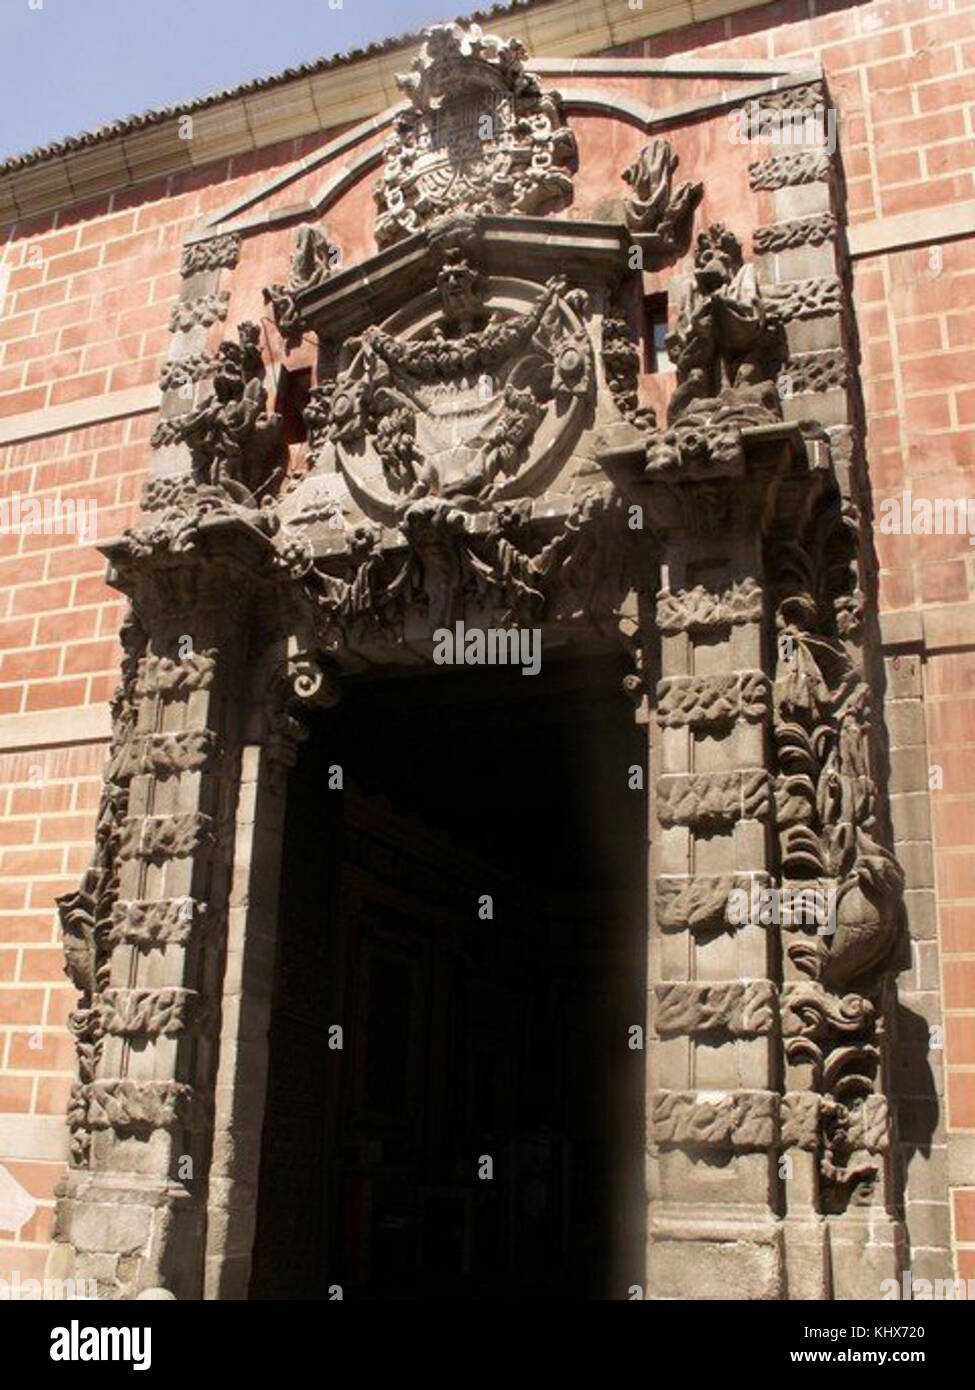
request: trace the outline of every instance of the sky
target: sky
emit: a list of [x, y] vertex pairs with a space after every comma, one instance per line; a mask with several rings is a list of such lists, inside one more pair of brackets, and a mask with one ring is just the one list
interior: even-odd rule
[[410, 31], [487, 6], [464, 6], [463, 0], [331, 0], [281, 0], [0, 0], [0, 159], [144, 110], [182, 102], [296, 65]]

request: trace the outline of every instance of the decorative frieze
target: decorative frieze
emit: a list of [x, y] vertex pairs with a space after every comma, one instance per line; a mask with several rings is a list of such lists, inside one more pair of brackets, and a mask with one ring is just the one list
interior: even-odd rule
[[704, 931], [725, 925], [728, 898], [733, 891], [749, 891], [754, 878], [750, 875], [730, 875], [655, 876], [653, 883], [656, 920], [661, 929], [669, 931], [679, 930]]
[[766, 296], [775, 307], [782, 321], [803, 320], [840, 314], [844, 306], [842, 282], [833, 275], [801, 280], [785, 281], [766, 289]]
[[76, 1110], [85, 1109], [91, 1130], [112, 1129], [121, 1133], [159, 1129], [171, 1129], [179, 1125], [191, 1125], [193, 1121], [193, 1090], [189, 1084], [168, 1080], [138, 1080], [127, 1078], [102, 1078], [82, 1086], [73, 1087], [72, 1105]]
[[709, 676], [685, 676], [665, 677], [658, 682], [656, 713], [660, 724], [665, 727], [684, 726], [700, 727], [728, 724], [740, 718], [749, 722], [761, 721], [771, 710], [771, 683], [764, 673], [758, 670]]
[[150, 655], [140, 662], [135, 691], [136, 699], [157, 696], [165, 700], [184, 699], [190, 692], [208, 689], [212, 683], [216, 664], [216, 650], [211, 648], [199, 651], [192, 651], [180, 658]]
[[126, 1037], [137, 1036], [174, 1036], [187, 1030], [198, 999], [196, 992], [181, 987], [167, 987], [158, 989], [138, 988], [110, 988], [103, 991], [98, 1006], [104, 1031], [109, 1034]]
[[823, 212], [806, 217], [774, 223], [756, 229], [753, 235], [753, 247], [755, 254], [760, 255], [782, 252], [807, 246], [818, 246], [836, 237], [838, 228], [835, 216], [830, 212]]
[[768, 1150], [775, 1146], [778, 1136], [778, 1094], [763, 1090], [743, 1090], [724, 1093], [660, 1090], [652, 1098], [651, 1123], [652, 1141], [659, 1146], [731, 1151]]
[[200, 272], [215, 271], [224, 268], [234, 268], [238, 263], [241, 245], [240, 233], [225, 233], [208, 239], [191, 243], [183, 247], [181, 258], [181, 275], [185, 278]]
[[700, 585], [688, 590], [661, 590], [657, 597], [657, 623], [659, 630], [665, 634], [759, 621], [763, 610], [762, 589], [754, 578], [748, 577], [721, 593], [715, 593]]
[[213, 818], [201, 812], [186, 812], [168, 816], [133, 817], [123, 822], [119, 831], [119, 856], [124, 859], [138, 858], [147, 861], [184, 857], [194, 854], [199, 848], [213, 842]]
[[730, 825], [741, 819], [769, 819], [772, 802], [769, 776], [763, 768], [713, 773], [667, 774], [657, 780], [657, 816], [663, 826], [683, 825], [700, 832]]
[[216, 737], [209, 729], [140, 735], [134, 736], [125, 751], [124, 771], [127, 775], [148, 774], [163, 778], [201, 769], [214, 757], [217, 747]]
[[184, 945], [193, 935], [206, 928], [208, 905], [187, 897], [157, 900], [128, 900], [116, 902], [113, 907], [109, 937], [111, 945], [128, 944], [144, 948], [156, 947], [161, 948], [169, 944]]
[[189, 331], [198, 326], [207, 327], [226, 318], [229, 304], [229, 291], [218, 291], [190, 300], [178, 300], [171, 309], [169, 328], [172, 333]]
[[779, 389], [784, 399], [799, 394], [823, 392], [845, 387], [849, 381], [850, 367], [847, 354], [840, 350], [828, 350], [818, 352], [798, 353], [786, 362], [778, 379]]
[[656, 1003], [652, 1021], [659, 1036], [680, 1034], [693, 1036], [711, 1033], [725, 1033], [732, 1037], [752, 1037], [768, 1034], [773, 1030], [776, 1014], [776, 988], [771, 980], [707, 982], [681, 981], [656, 984], [654, 988]]
[[796, 186], [829, 179], [830, 170], [830, 157], [824, 150], [782, 152], [749, 164], [749, 186], [755, 191], [770, 191], [787, 186]]

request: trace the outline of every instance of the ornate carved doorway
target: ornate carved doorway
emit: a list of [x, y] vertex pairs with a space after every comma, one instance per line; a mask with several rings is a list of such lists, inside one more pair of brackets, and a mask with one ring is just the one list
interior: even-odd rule
[[337, 1284], [347, 1297], [458, 1298], [622, 1297], [642, 1276], [645, 1212], [642, 1197], [645, 1076], [642, 1043], [646, 968], [646, 862], [645, 743], [619, 684], [625, 668], [619, 657], [554, 662], [534, 679], [498, 669], [378, 681], [351, 687], [341, 705], [319, 717], [291, 775], [251, 1297], [323, 1297]]
[[[728, 89], [707, 68], [691, 77], [696, 107], [676, 99], [665, 118], [642, 98], [646, 78], [623, 65], [612, 90], [576, 89], [572, 118], [584, 137], [593, 111], [633, 161], [606, 185], [605, 158], [587, 168], [565, 102], [525, 68], [521, 46], [452, 25], [434, 29], [401, 86], [408, 100], [275, 180], [255, 213], [253, 196], [218, 215], [189, 244], [141, 523], [106, 548], [112, 580], [133, 603], [95, 854], [79, 891], [60, 900], [69, 969], [83, 997], [72, 1019], [80, 1059], [55, 1253], [61, 1271], [96, 1272], [112, 1296], [161, 1283], [181, 1297], [244, 1297], [254, 1289], [280, 1285], [278, 1143], [287, 1151], [289, 1050], [304, 1020], [317, 1095], [331, 1066], [323, 1023], [387, 1015], [339, 1055], [352, 1092], [335, 1115], [311, 1110], [301, 1183], [316, 1212], [300, 1279], [319, 1291], [337, 1251], [352, 1283], [377, 1293], [393, 1268], [500, 1280], [528, 1224], [496, 1220], [488, 1253], [469, 1163], [493, 1122], [513, 1210], [531, 1194], [547, 1234], [534, 1253], [545, 1268], [576, 1208], [555, 1190], [587, 1139], [544, 1105], [486, 1119], [492, 1084], [473, 1001], [459, 1026], [476, 1115], [448, 1106], [407, 1144], [418, 1061], [396, 1043], [418, 1012], [441, 1028], [436, 1058], [457, 1060], [442, 1040], [449, 989], [422, 985], [454, 952], [464, 997], [477, 995], [480, 947], [504, 941], [503, 892], [492, 924], [449, 918], [443, 951], [409, 911], [391, 931], [351, 904], [354, 861], [312, 851], [287, 869], [302, 833], [329, 831], [329, 798], [286, 832], [286, 782], [315, 706], [334, 707], [344, 687], [351, 714], [314, 715], [313, 750], [371, 703], [377, 740], [393, 729], [411, 677], [434, 669], [445, 632], [537, 634], [546, 674], [622, 640], [631, 662], [625, 681], [639, 734], [653, 872], [647, 919], [645, 1258], [637, 1282], [647, 1297], [868, 1298], [902, 1260], [902, 1207], [888, 1118], [893, 976], [904, 960], [903, 875], [890, 847], [871, 645], [870, 497], [838, 226], [842, 211], [833, 152], [822, 145], [756, 160], [733, 144], [699, 172], [701, 113], [726, 140]], [[372, 782], [353, 766], [343, 792], [342, 843], [395, 841], [422, 878], [409, 771]], [[488, 864], [510, 857], [505, 818], [522, 817], [516, 850], [535, 828], [496, 791], [504, 763], [503, 727], [490, 765], [491, 799], [432, 800], [448, 847], [480, 825]], [[740, 89], [763, 118], [828, 102], [819, 80], [789, 72]], [[288, 283], [263, 284], [298, 216], [277, 195], [302, 180], [308, 195]], [[542, 998], [509, 941], [498, 987], [528, 1017]], [[560, 970], [571, 947], [540, 940], [537, 912], [514, 934], [530, 977], [544, 944]], [[669, 295], [669, 383], [648, 370], [658, 336], [652, 300]], [[298, 372], [308, 376], [302, 441], [285, 441]], [[367, 175], [382, 166], [375, 223], [362, 245]], [[834, 904], [830, 922], [788, 906], [804, 891]], [[554, 923], [581, 950], [599, 914], [587, 909], [577, 937], [571, 914]], [[345, 264], [321, 222], [326, 213], [359, 249]], [[450, 772], [447, 737], [428, 735], [430, 765]], [[359, 962], [300, 961], [324, 942]], [[525, 1070], [506, 1027], [497, 1065]], [[369, 801], [378, 791], [393, 800], [392, 830]], [[545, 1172], [519, 1187], [517, 1153]], [[349, 762], [364, 761], [369, 739], [351, 731]], [[526, 903], [541, 891], [533, 868], [520, 869]], [[446, 1096], [458, 1077], [437, 1062], [435, 1087]], [[548, 758], [555, 785], [574, 765]], [[404, 678], [371, 686], [395, 661]], [[477, 675], [479, 698], [504, 675]], [[568, 883], [587, 855], [561, 862]], [[218, 328], [233, 302], [236, 333]], [[701, 178], [675, 183], [678, 162]], [[344, 1002], [313, 989], [353, 989]]]

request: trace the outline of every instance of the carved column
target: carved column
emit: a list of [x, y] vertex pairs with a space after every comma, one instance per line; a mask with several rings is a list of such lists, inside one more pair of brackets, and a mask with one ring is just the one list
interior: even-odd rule
[[873, 726], [860, 637], [861, 596], [856, 526], [838, 486], [827, 441], [784, 426], [744, 431], [744, 476], [711, 485], [687, 484], [644, 493], [662, 554], [660, 590], [640, 595], [639, 629], [651, 722], [651, 926], [649, 960], [648, 1154], [648, 1297], [878, 1298], [882, 1279], [898, 1276], [902, 1241], [891, 1177], [885, 1018], [889, 1016], [900, 921], [900, 871], [886, 844], [873, 770]]
[[102, 807], [95, 863], [81, 892], [61, 902], [69, 956], [84, 961], [74, 980], [85, 993], [74, 1024], [79, 1040], [80, 1076], [71, 1102], [72, 1164], [60, 1195], [53, 1261], [59, 1273], [97, 1279], [105, 1296], [120, 1296], [161, 1284], [180, 1298], [200, 1296], [223, 973], [227, 904], [240, 771], [241, 709], [249, 619], [255, 584], [267, 551], [267, 540], [237, 520], [182, 548], [143, 545], [136, 533], [113, 548], [113, 581], [130, 595], [141, 633], [116, 704], [115, 738]]
[[[731, 891], [768, 883], [772, 863], [770, 829], [773, 807], [768, 731], [771, 691], [756, 488], [737, 485], [733, 510], [727, 490], [690, 486], [665, 526], [660, 591], [642, 596], [642, 625], [653, 652], [646, 679], [653, 715], [651, 727], [651, 845], [652, 917], [649, 956], [648, 1146], [649, 1150], [648, 1297], [721, 1298], [733, 1287], [741, 1298], [783, 1297], [783, 1250], [773, 1158], [778, 1136], [775, 936], [753, 919], [730, 925], [725, 913]], [[650, 501], [655, 519], [667, 518], [666, 501]]]

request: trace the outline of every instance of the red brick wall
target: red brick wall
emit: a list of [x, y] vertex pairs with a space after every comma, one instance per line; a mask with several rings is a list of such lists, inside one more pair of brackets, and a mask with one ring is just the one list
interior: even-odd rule
[[[0, 310], [0, 420], [154, 382], [169, 344], [168, 313], [179, 289], [179, 245], [195, 219], [326, 141], [325, 134], [152, 184], [16, 228], [2, 263], [10, 270]], [[975, 0], [904, 0], [860, 5], [783, 0], [766, 7], [629, 45], [630, 56], [702, 55], [820, 61], [837, 104], [851, 225], [936, 209], [975, 198]], [[64, 1020], [75, 994], [63, 977], [52, 896], [75, 885], [91, 849], [102, 743], [0, 756], [0, 1114], [61, 1117], [75, 1062]], [[869, 426], [869, 462], [877, 504], [909, 487], [915, 497], [968, 496], [975, 462], [975, 241], [945, 242], [937, 268], [927, 246], [858, 259], [854, 278]], [[923, 673], [929, 761], [943, 768], [943, 786], [932, 794], [942, 970], [947, 1024], [948, 1119], [952, 1132], [975, 1130], [975, 655], [962, 616], [975, 600], [975, 551], [963, 536], [876, 536], [884, 611], [959, 609], [959, 640], [927, 658]], [[121, 604], [104, 583], [102, 558], [73, 537], [0, 535], [0, 716], [101, 706], [114, 686]], [[0, 448], [1, 494], [96, 498], [101, 536], [115, 533], [133, 519], [155, 417], [144, 413]], [[0, 1275], [40, 1273], [60, 1161], [8, 1158], [0, 1159], [42, 1205], [16, 1241], [0, 1237]], [[954, 1224], [961, 1273], [975, 1277], [975, 1188], [955, 1192]], [[348, 242], [363, 235], [350, 223]]]

